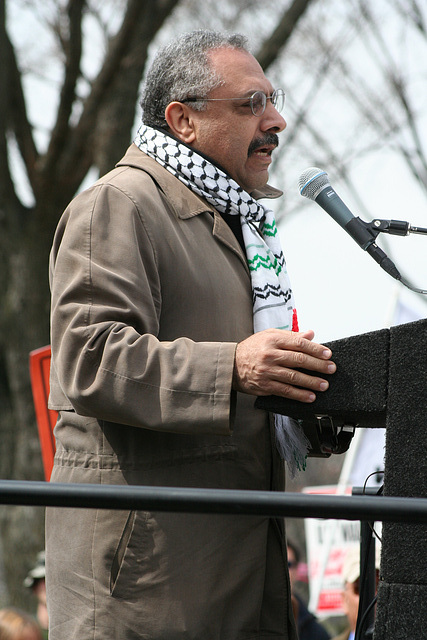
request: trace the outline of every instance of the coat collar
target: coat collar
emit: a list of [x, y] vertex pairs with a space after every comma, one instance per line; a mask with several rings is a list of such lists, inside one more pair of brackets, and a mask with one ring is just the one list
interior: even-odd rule
[[[129, 166], [143, 170], [151, 176], [165, 194], [175, 210], [178, 217], [182, 219], [186, 219], [207, 211], [216, 212], [215, 208], [198, 195], [194, 193], [179, 180], [162, 167], [160, 164], [140, 150], [135, 144], [131, 144], [123, 158], [116, 165], [117, 167], [122, 166]], [[264, 198], [277, 198], [284, 194], [283, 192], [269, 185], [265, 185], [262, 189], [255, 190], [251, 195], [256, 200]]]

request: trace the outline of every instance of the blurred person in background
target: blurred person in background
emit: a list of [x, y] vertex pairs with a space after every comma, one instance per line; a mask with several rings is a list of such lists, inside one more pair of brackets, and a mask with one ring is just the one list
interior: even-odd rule
[[45, 551], [41, 551], [37, 555], [36, 563], [30, 571], [24, 581], [24, 586], [30, 589], [37, 600], [37, 604], [36, 617], [41, 629], [47, 632], [48, 629], [48, 615], [46, 597], [45, 566]]
[[297, 592], [295, 587], [299, 577], [298, 569], [299, 569], [301, 558], [300, 550], [295, 543], [287, 539], [287, 551], [288, 565], [291, 587], [292, 597], [295, 615], [297, 623], [298, 634], [299, 640], [329, 640], [330, 636], [324, 627], [319, 623], [317, 619], [308, 609], [304, 601]]
[[24, 611], [11, 607], [9, 608], [0, 609], [0, 640], [43, 640], [42, 632], [35, 619]]
[[[349, 549], [345, 557], [342, 570], [343, 589], [341, 594], [343, 611], [348, 621], [348, 627], [340, 634], [332, 639], [335, 640], [354, 640], [359, 607], [360, 595], [360, 547], [357, 545]], [[377, 552], [376, 563], [377, 583], [379, 578], [379, 555]]]

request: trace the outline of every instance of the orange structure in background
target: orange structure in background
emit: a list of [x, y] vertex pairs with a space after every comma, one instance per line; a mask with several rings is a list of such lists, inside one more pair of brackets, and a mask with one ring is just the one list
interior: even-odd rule
[[48, 409], [50, 364], [51, 358], [51, 349], [49, 345], [30, 352], [29, 359], [30, 375], [34, 405], [40, 441], [45, 479], [49, 482], [53, 466], [53, 461], [56, 447], [53, 432], [57, 419], [58, 412]]

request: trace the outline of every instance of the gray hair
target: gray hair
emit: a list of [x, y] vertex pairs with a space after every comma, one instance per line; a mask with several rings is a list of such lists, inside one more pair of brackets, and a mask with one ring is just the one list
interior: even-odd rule
[[[212, 69], [208, 55], [211, 50], [222, 48], [229, 48], [247, 51], [247, 38], [240, 34], [227, 34], [205, 30], [198, 30], [184, 34], [161, 49], [156, 55], [147, 75], [142, 95], [141, 104], [143, 111], [142, 119], [146, 125], [153, 126], [168, 127], [165, 119], [165, 109], [170, 102], [177, 101], [182, 101], [189, 97], [195, 97], [206, 98], [209, 92], [223, 83], [223, 79]], [[203, 110], [207, 103], [199, 102], [192, 105], [194, 109]]]

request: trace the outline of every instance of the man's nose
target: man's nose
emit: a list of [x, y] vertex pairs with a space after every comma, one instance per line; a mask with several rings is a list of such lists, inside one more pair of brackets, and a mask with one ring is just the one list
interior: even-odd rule
[[260, 125], [261, 130], [265, 132], [268, 131], [272, 131], [276, 133], [283, 131], [286, 127], [287, 123], [280, 113], [277, 111], [270, 101], [267, 101], [266, 108], [262, 116], [262, 121]]

